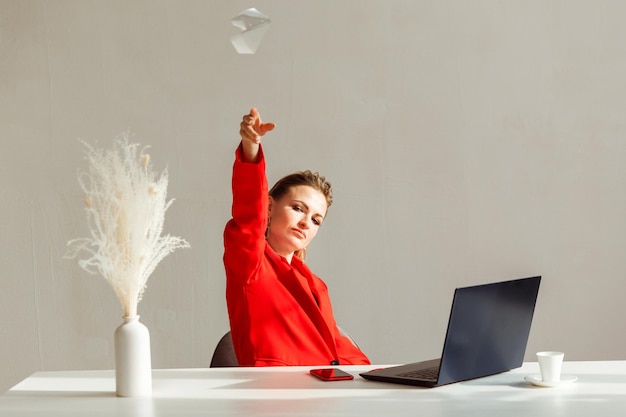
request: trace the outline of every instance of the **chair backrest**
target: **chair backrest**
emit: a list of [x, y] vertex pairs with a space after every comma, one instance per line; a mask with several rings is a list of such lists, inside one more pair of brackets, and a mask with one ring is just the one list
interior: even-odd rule
[[239, 366], [237, 358], [234, 349], [230, 330], [221, 338], [216, 347], [213, 354], [210, 364], [210, 368], [219, 367], [235, 367]]

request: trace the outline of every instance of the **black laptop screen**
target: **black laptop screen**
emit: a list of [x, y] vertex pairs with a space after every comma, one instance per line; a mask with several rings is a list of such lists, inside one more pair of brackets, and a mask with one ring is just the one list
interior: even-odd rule
[[541, 276], [456, 289], [442, 356], [440, 374], [438, 384], [444, 384], [494, 374], [516, 368], [522, 365], [535, 307]]

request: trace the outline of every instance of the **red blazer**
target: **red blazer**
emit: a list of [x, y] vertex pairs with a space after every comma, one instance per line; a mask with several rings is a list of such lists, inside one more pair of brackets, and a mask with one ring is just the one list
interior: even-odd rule
[[302, 261], [294, 256], [291, 265], [268, 245], [265, 238], [268, 214], [268, 189], [262, 148], [259, 163], [243, 163], [241, 147], [237, 151], [233, 169], [232, 188], [233, 195], [232, 218], [226, 225], [224, 233], [224, 261], [227, 281], [226, 298], [234, 347], [240, 366], [249, 366], [360, 364], [370, 364], [368, 358], [345, 336], [341, 335], [334, 318], [327, 287], [323, 281], [312, 273]]

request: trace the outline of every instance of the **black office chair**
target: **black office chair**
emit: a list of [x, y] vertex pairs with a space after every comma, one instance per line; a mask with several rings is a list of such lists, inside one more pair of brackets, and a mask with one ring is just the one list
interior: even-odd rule
[[[214, 351], [210, 364], [210, 368], [221, 367], [235, 367], [239, 366], [237, 358], [234, 349], [230, 330], [219, 341]], [[347, 337], [358, 349], [358, 346], [351, 336], [346, 333], [343, 329], [339, 328], [341, 334]]]
[[235, 367], [239, 366], [237, 358], [234, 349], [230, 330], [221, 338], [216, 347], [213, 354], [210, 364], [210, 368], [221, 367]]

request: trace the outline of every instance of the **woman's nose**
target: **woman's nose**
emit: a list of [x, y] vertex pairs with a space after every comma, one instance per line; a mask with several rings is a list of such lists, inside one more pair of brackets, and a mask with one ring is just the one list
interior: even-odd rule
[[299, 225], [302, 228], [307, 228], [309, 227], [309, 223], [307, 218], [305, 217], [304, 217], [300, 220]]

